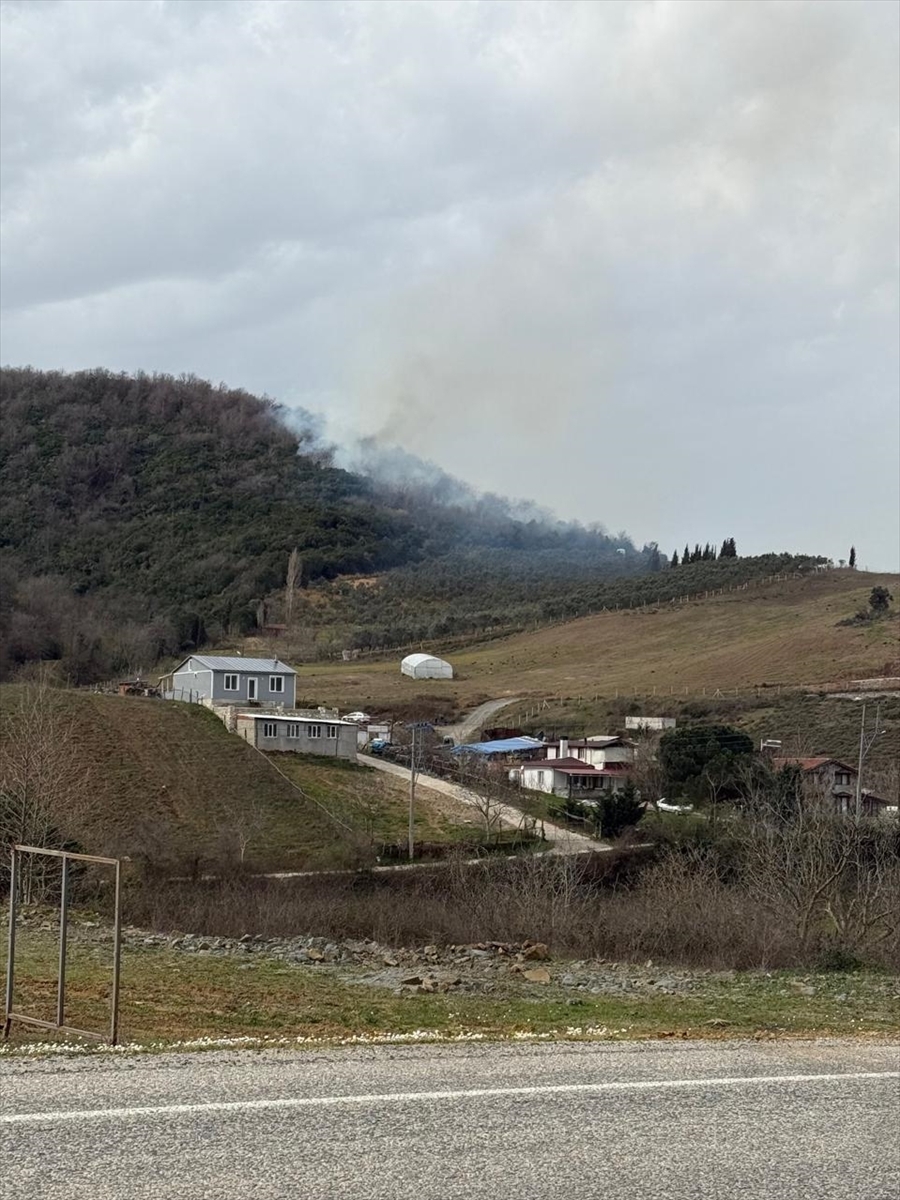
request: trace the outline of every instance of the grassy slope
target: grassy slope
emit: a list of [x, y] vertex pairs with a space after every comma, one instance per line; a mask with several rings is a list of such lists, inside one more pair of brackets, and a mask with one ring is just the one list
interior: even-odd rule
[[[258, 814], [258, 829], [251, 838], [246, 858], [256, 869], [285, 869], [342, 863], [353, 839], [322, 809], [328, 810], [353, 827], [362, 830], [359, 803], [374, 817], [375, 835], [391, 841], [405, 822], [406, 795], [403, 783], [363, 766], [285, 755], [272, 757], [304, 792], [305, 797], [268, 766], [264, 758], [236, 736], [228, 733], [221, 721], [205, 708], [178, 703], [108, 696], [76, 691], [52, 692], [65, 718], [74, 725], [72, 775], [84, 778], [87, 803], [65, 831], [90, 851], [133, 854], [156, 837], [170, 842], [184, 858], [194, 851], [203, 857], [216, 855], [223, 834], [250, 808]], [[442, 840], [452, 832], [445, 805], [431, 811], [425, 796], [420, 807], [420, 835]], [[9, 717], [14, 711], [18, 688], [10, 684], [0, 689], [0, 708]]]
[[603, 613], [482, 645], [451, 655], [458, 677], [452, 681], [413, 682], [400, 676], [396, 660], [301, 666], [297, 691], [308, 699], [351, 707], [387, 707], [421, 695], [447, 707], [473, 705], [488, 697], [614, 695], [618, 691], [694, 693], [769, 683], [792, 685], [819, 684], [877, 673], [898, 654], [896, 622], [878, 622], [867, 628], [838, 628], [835, 622], [864, 606], [872, 587], [879, 583], [900, 594], [897, 576], [837, 571], [758, 587], [672, 608]]

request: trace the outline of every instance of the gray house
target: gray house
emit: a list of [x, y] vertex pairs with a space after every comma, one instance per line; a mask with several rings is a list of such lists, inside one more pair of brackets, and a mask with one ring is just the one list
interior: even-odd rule
[[344, 721], [314, 712], [273, 713], [269, 712], [237, 713], [235, 733], [260, 750], [299, 752], [356, 761], [358, 728], [355, 722]]
[[216, 706], [257, 704], [268, 707], [294, 708], [296, 695], [296, 673], [291, 667], [276, 659], [192, 655], [160, 680], [160, 689], [164, 698], [197, 702]]

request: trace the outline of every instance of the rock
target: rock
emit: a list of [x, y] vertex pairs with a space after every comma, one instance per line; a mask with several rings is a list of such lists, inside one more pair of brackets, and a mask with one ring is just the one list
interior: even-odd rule
[[521, 953], [523, 960], [545, 960], [550, 957], [549, 950], [546, 944], [542, 943], [533, 943], [525, 945]]
[[399, 964], [397, 958], [389, 954], [383, 955], [382, 961], [386, 966], [393, 967], [397, 967]]
[[308, 961], [315, 962], [320, 962], [324, 961], [326, 956], [323, 951], [314, 947], [309, 947], [306, 952], [306, 957]]
[[796, 994], [806, 996], [811, 996], [815, 995], [816, 989], [811, 985], [794, 982], [790, 985]]
[[542, 967], [538, 967], [522, 971], [522, 977], [530, 982], [542, 984], [548, 984], [552, 981], [548, 970]]
[[415, 987], [420, 986], [423, 982], [422, 976], [418, 975], [412, 975], [400, 980], [401, 986], [411, 986]]
[[574, 986], [577, 982], [575, 976], [569, 973], [561, 975], [559, 982], [565, 986]]
[[248, 934], [243, 934], [239, 939], [239, 943], [243, 945], [254, 941], [254, 935]]

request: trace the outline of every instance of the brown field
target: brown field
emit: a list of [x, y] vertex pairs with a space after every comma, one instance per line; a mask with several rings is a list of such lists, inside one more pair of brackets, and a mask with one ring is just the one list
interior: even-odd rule
[[[794, 686], [827, 684], [881, 673], [898, 656], [897, 623], [892, 618], [863, 627], [837, 627], [837, 622], [865, 606], [872, 587], [883, 584], [900, 600], [900, 579], [894, 575], [877, 575], [843, 570], [770, 584], [669, 608], [604, 613], [479, 645], [450, 655], [458, 677], [452, 681], [413, 681], [400, 676], [398, 660], [307, 665], [298, 667], [298, 694], [305, 701], [378, 709], [416, 700], [452, 709], [470, 707], [485, 699], [507, 696], [542, 697], [614, 696], [619, 691], [688, 694], [775, 684]], [[439, 644], [422, 647], [440, 655]]]

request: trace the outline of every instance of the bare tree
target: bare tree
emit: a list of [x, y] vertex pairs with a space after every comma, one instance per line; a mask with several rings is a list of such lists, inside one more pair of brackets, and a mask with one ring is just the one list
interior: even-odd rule
[[[64, 711], [60, 696], [43, 675], [38, 681], [17, 689], [13, 699], [6, 702], [0, 717], [0, 841], [7, 846], [16, 842], [48, 848], [60, 848], [71, 838], [86, 797], [85, 774], [79, 767], [74, 744], [74, 724]], [[23, 902], [40, 902], [57, 873], [46, 862], [26, 856], [22, 863]]]
[[295, 594], [301, 578], [301, 562], [298, 547], [294, 547], [290, 554], [287, 568], [285, 590], [285, 622], [288, 627], [292, 622]]

